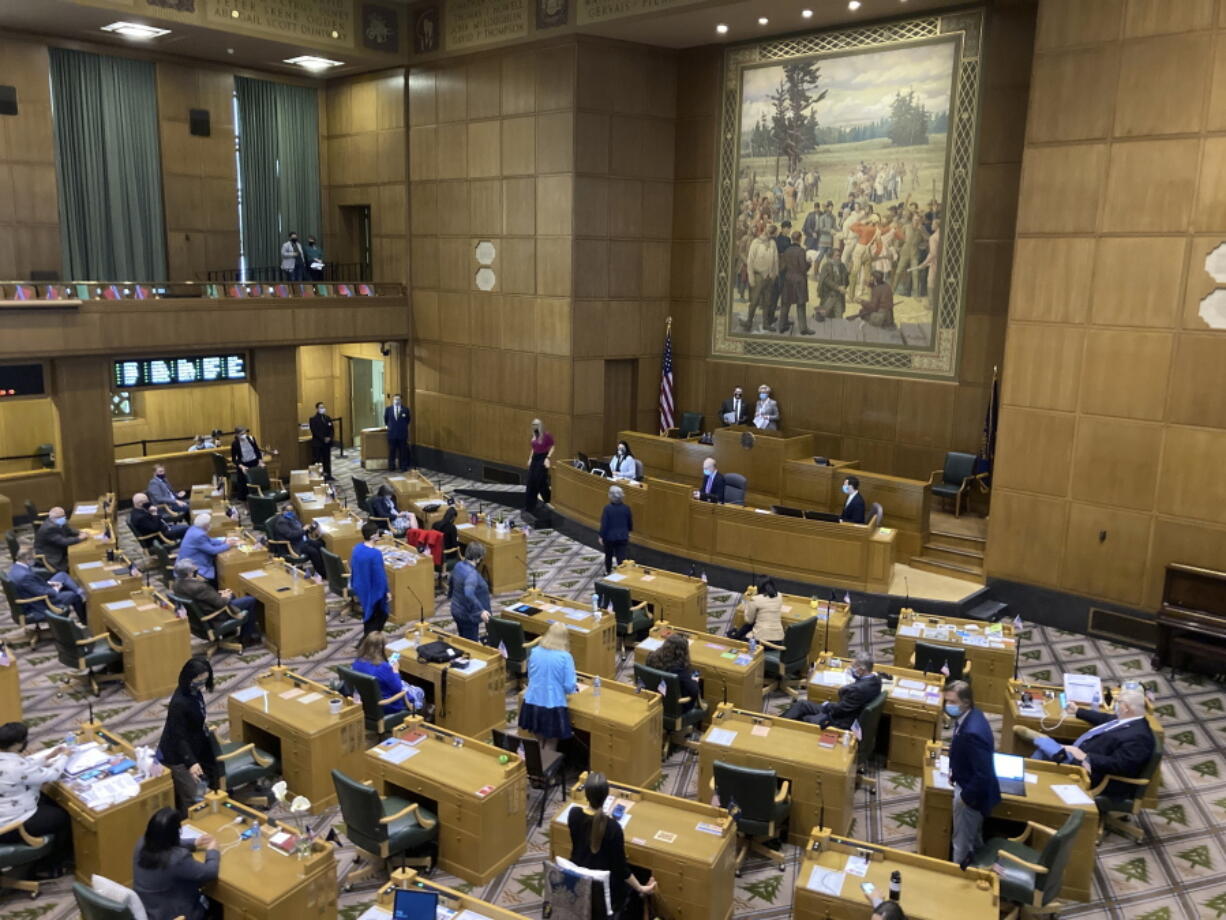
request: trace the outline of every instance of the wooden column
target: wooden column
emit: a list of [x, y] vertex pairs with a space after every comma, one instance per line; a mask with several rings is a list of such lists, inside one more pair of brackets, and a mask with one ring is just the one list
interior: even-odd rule
[[58, 420], [57, 468], [62, 471], [65, 505], [70, 507], [73, 502], [87, 500], [113, 490], [114, 468], [114, 453], [110, 404], [109, 359], [104, 357], [69, 357], [52, 360], [52, 396]]
[[283, 468], [286, 472], [295, 465], [298, 453], [299, 423], [297, 408], [298, 390], [297, 363], [297, 348], [292, 346], [256, 348], [252, 350], [252, 381], [255, 394], [255, 418], [251, 427], [262, 448], [275, 448], [281, 452]]

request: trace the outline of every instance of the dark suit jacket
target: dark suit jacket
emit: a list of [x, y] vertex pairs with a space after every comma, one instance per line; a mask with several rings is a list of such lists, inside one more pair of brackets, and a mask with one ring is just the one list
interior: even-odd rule
[[959, 787], [963, 802], [987, 817], [1001, 800], [999, 782], [995, 773], [993, 756], [995, 746], [991, 728], [984, 714], [975, 707], [963, 716], [950, 744], [949, 755], [951, 781]]
[[[742, 425], [748, 425], [752, 418], [752, 413], [753, 401], [747, 401], [743, 396], [740, 401], [740, 413], [735, 423]], [[733, 406], [734, 400], [730, 398], [722, 402], [720, 410], [720, 421], [723, 422], [724, 415], [733, 411]]]
[[202, 694], [194, 690], [185, 692], [176, 688], [169, 703], [166, 720], [158, 748], [158, 758], [163, 764], [189, 766], [197, 762], [211, 779], [216, 779], [218, 768], [206, 725]]
[[[7, 574], [19, 599], [48, 596], [54, 599], [62, 589], [57, 585], [50, 582], [36, 571], [23, 565], [14, 565]], [[25, 615], [32, 620], [42, 618], [48, 611], [45, 603], [23, 605]]]
[[835, 702], [830, 705], [828, 712], [829, 720], [828, 724], [839, 729], [849, 730], [864, 708], [881, 694], [882, 683], [879, 674], [871, 673], [840, 688]]
[[49, 567], [56, 571], [68, 571], [68, 548], [87, 539], [68, 524], [57, 526], [46, 520], [39, 528], [35, 538], [34, 547], [35, 553], [43, 555]]
[[725, 476], [717, 471], [715, 474], [711, 483], [710, 492], [704, 490], [707, 482], [707, 476], [705, 473], [701, 474], [698, 486], [700, 500], [718, 503], [725, 503]]
[[310, 417], [309, 424], [309, 428], [313, 439], [322, 443], [323, 441], [334, 438], [334, 428], [333, 421], [330, 416], [324, 415], [322, 416], [317, 412]]
[[271, 539], [287, 541], [296, 549], [302, 545], [308, 537], [300, 521], [296, 518], [291, 519], [286, 517], [282, 512], [268, 519], [267, 526]]
[[393, 499], [385, 496], [374, 495], [370, 499], [370, 507], [375, 517], [384, 518], [390, 520], [396, 517], [398, 510]]
[[[1091, 773], [1091, 786], [1096, 786], [1107, 774], [1137, 778], [1152, 757], [1156, 742], [1151, 728], [1145, 718], [1139, 718], [1087, 740], [1081, 748], [1089, 758]], [[1077, 717], [1096, 726], [1116, 720], [1114, 714], [1095, 710], [1078, 709]], [[1143, 790], [1143, 787], [1133, 787], [1123, 783], [1111, 783], [1104, 792], [1108, 796], [1128, 797]]]
[[385, 407], [384, 418], [384, 424], [387, 429], [387, 440], [392, 441], [407, 441], [411, 416], [410, 409], [402, 404], [400, 408], [401, 412], [399, 420], [394, 417], [394, 406]]
[[195, 577], [191, 578], [178, 578], [173, 583], [172, 590], [175, 595], [198, 603], [203, 614], [207, 615], [227, 606], [229, 602], [206, 580], [202, 578]]
[[153, 534], [161, 534], [165, 535], [170, 525], [159, 515], [155, 515], [146, 509], [134, 508], [130, 515], [129, 522], [133, 530], [141, 537], [149, 536]]
[[220, 850], [207, 851], [203, 862], [194, 859], [190, 849], [180, 846], [174, 847], [169, 854], [168, 864], [162, 868], [142, 868], [138, 862], [138, 855], [143, 846], [143, 836], [138, 842], [133, 859], [133, 885], [150, 920], [170, 920], [177, 917], [184, 917], [188, 920], [199, 920], [206, 915], [200, 904], [201, 886], [218, 878], [220, 866]]
[[[231, 455], [233, 463], [237, 466], [242, 464], [241, 458], [242, 454], [239, 437], [235, 437], [231, 445]], [[254, 450], [256, 461], [262, 460], [262, 451], [255, 438], [251, 436], [251, 443]]]
[[840, 520], [857, 524], [864, 524], [866, 519], [866, 506], [863, 497], [857, 491], [846, 504], [840, 514]]

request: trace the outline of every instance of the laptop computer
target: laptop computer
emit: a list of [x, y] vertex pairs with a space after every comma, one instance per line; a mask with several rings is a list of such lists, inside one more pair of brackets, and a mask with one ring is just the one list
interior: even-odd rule
[[393, 911], [393, 920], [436, 920], [438, 907], [439, 897], [436, 892], [422, 890], [402, 889], [397, 889], [394, 896]]
[[1017, 755], [993, 753], [994, 768], [1002, 794], [1021, 796], [1026, 796], [1026, 786], [1024, 772], [1024, 757]]

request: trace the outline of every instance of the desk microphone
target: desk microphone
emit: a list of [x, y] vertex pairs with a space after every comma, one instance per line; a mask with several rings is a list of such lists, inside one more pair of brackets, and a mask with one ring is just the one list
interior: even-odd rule
[[88, 717], [91, 724], [94, 722], [94, 714], [92, 704], [92, 702], [87, 703], [88, 709]]
[[419, 602], [420, 621], [423, 625], [425, 623], [424, 610], [424, 605]]
[[279, 669], [282, 665], [280, 653], [278, 647], [276, 658], [276, 664]]

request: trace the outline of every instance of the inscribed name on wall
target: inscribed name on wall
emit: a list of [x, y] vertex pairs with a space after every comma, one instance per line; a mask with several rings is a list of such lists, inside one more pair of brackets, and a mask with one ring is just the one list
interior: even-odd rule
[[353, 0], [207, 0], [206, 18], [212, 25], [240, 31], [246, 30], [277, 35], [288, 39], [292, 38], [353, 46]]
[[528, 34], [528, 0], [451, 0], [445, 6], [445, 47], [450, 51], [462, 48], [523, 38]]
[[691, 5], [702, 0], [578, 0], [578, 13], [577, 20], [580, 25], [621, 18]]

